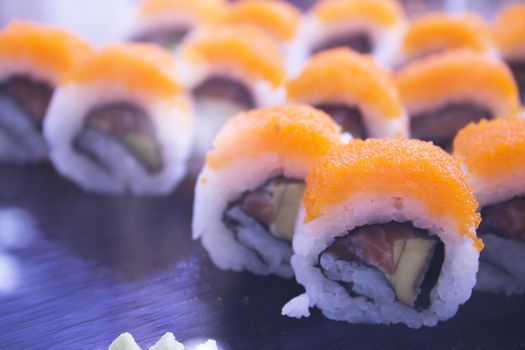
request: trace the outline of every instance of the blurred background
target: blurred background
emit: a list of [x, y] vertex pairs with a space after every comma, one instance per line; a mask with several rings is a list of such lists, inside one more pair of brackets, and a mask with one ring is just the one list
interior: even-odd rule
[[[13, 18], [37, 20], [58, 25], [73, 31], [89, 40], [95, 44], [102, 44], [111, 40], [113, 30], [118, 23], [138, 0], [37, 0], [0, 0], [0, 25], [3, 26]], [[429, 10], [445, 9], [451, 12], [460, 12], [468, 10], [474, 10], [489, 18], [500, 8], [510, 3], [524, 2], [517, 0], [399, 0], [405, 7], [408, 14], [414, 16]], [[316, 0], [289, 0], [304, 9], [310, 7]]]

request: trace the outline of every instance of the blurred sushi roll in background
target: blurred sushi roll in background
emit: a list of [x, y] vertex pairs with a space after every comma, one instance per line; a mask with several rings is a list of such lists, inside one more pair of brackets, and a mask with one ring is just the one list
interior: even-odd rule
[[410, 119], [410, 132], [412, 137], [424, 140], [430, 141], [446, 150], [450, 150], [454, 138], [457, 132], [469, 123], [478, 121], [484, 118], [489, 119], [503, 117], [516, 113], [519, 108], [519, 98], [517, 86], [508, 67], [502, 62], [468, 50], [452, 50], [412, 62], [401, 68], [396, 74], [396, 82]]
[[210, 150], [215, 135], [231, 116], [241, 111], [280, 104], [286, 99], [283, 85], [286, 78], [286, 71], [278, 47], [272, 37], [263, 30], [253, 25], [240, 24], [236, 25], [223, 25], [194, 32], [181, 46], [178, 55], [180, 79], [191, 92], [195, 105], [196, 127], [193, 162], [189, 167], [201, 169], [206, 152]]
[[0, 32], [0, 162], [33, 163], [47, 159], [47, 147], [42, 134], [42, 124], [55, 89], [64, 75], [73, 68], [91, 52], [89, 45], [75, 36], [61, 30], [41, 25], [18, 21], [13, 21]]
[[525, 12], [525, 4], [514, 4], [506, 7], [495, 17], [493, 24], [493, 35], [501, 55], [511, 69], [520, 89], [522, 103], [525, 102]]
[[214, 149], [208, 155], [206, 164], [197, 181], [194, 207], [193, 228], [193, 239], [200, 239], [215, 264], [220, 268], [238, 271], [247, 270], [260, 275], [274, 274], [288, 278], [294, 276], [289, 261], [292, 254], [291, 242], [293, 237], [297, 213], [303, 194], [305, 177], [314, 162], [336, 145], [341, 143], [340, 128], [328, 115], [311, 107], [302, 105], [290, 105], [241, 113], [230, 119], [214, 141]]
[[473, 13], [469, 13], [458, 15], [450, 15], [443, 12], [433, 12], [415, 19], [411, 22], [404, 33], [399, 49], [394, 58], [391, 66], [395, 68], [412, 61], [451, 49], [470, 49], [481, 54], [496, 58], [498, 55], [491, 36], [490, 26], [485, 22], [483, 18]]
[[193, 29], [198, 27], [211, 25], [215, 23], [223, 16], [228, 4], [226, 0], [144, 0], [134, 9], [134, 13], [126, 18], [123, 27], [121, 36], [128, 40], [139, 42], [156, 43], [168, 49], [173, 49], [181, 43], [186, 35]]
[[307, 103], [329, 114], [342, 127], [343, 131], [357, 138], [408, 137], [408, 119], [395, 84], [390, 72], [380, 66], [368, 55], [362, 55], [346, 48], [337, 48], [318, 53], [309, 60], [298, 77], [289, 81], [286, 86], [288, 101], [296, 103]]
[[[461, 13], [466, 11], [466, 0], [398, 0], [403, 7], [408, 17], [415, 18], [423, 15], [430, 12], [438, 11], [442, 11], [447, 13], [454, 14]], [[475, 0], [479, 2], [481, 0]]]
[[405, 23], [405, 17], [402, 7], [394, 0], [320, 0], [314, 6], [305, 19], [305, 26], [304, 33], [309, 51], [312, 54], [328, 49], [339, 47], [348, 47], [360, 53], [371, 54], [382, 64], [390, 61], [394, 48], [399, 42], [401, 33]]
[[480, 271], [476, 288], [485, 291], [512, 293], [522, 293], [525, 289], [525, 127], [525, 120], [517, 118], [502, 118], [497, 120], [487, 121], [469, 125], [458, 134], [454, 142], [454, 154], [461, 162], [479, 202], [482, 220], [478, 233], [485, 243], [485, 248], [480, 257]]
[[223, 23], [238, 24], [251, 24], [257, 26], [266, 31], [276, 40], [284, 59], [289, 74], [294, 74], [298, 72], [304, 62], [306, 55], [306, 47], [303, 43], [304, 39], [299, 33], [301, 29], [301, 14], [300, 10], [288, 2], [280, 0], [245, 0], [235, 2], [230, 6], [222, 21]]
[[147, 44], [112, 45], [94, 54], [65, 77], [53, 97], [44, 125], [44, 133], [50, 147], [50, 157], [58, 172], [90, 191], [114, 193], [131, 192], [137, 194], [165, 194], [171, 191], [185, 173], [187, 158], [191, 147], [192, 124], [191, 103], [182, 86], [177, 82], [175, 67], [172, 56], [159, 47]]
[[[293, 242], [292, 264], [297, 281], [305, 287], [308, 300], [302, 307], [317, 306], [330, 319], [352, 322], [377, 324], [404, 323], [410, 327], [432, 326], [455, 315], [459, 307], [469, 299], [476, 280], [479, 254], [483, 244], [475, 235], [480, 220], [476, 200], [457, 161], [445, 152], [430, 143], [417, 140], [387, 139], [352, 140], [349, 144], [335, 149], [315, 164], [306, 180], [307, 185], [304, 196], [304, 216], [300, 213]], [[292, 303], [283, 309], [289, 315], [307, 314], [307, 310], [295, 310], [299, 303]]]

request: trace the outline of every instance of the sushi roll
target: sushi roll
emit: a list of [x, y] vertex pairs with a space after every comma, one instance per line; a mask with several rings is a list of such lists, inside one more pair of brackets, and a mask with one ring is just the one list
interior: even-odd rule
[[190, 100], [181, 85], [177, 82], [174, 62], [169, 54], [156, 45], [142, 44], [124, 44], [106, 47], [93, 55], [66, 75], [55, 93], [44, 123], [44, 135], [50, 147], [50, 157], [56, 169], [63, 175], [72, 180], [86, 190], [105, 193], [164, 194], [172, 190], [185, 173], [185, 163], [190, 150], [192, 129], [192, 117]]
[[304, 34], [307, 40], [307, 45], [311, 54], [337, 47], [347, 47], [361, 53], [372, 54], [382, 63], [389, 59], [393, 49], [398, 42], [405, 23], [405, 16], [402, 8], [395, 0], [322, 0], [316, 3], [306, 18]]
[[307, 178], [304, 199], [304, 214], [299, 215], [293, 245], [292, 265], [297, 281], [305, 287], [306, 293], [283, 308], [284, 313], [294, 316], [308, 314], [308, 306], [316, 306], [330, 319], [358, 323], [390, 324], [403, 322], [410, 327], [432, 326], [455, 315], [459, 306], [468, 300], [476, 281], [479, 253], [483, 245], [475, 233], [480, 220], [476, 200], [457, 161], [451, 156], [431, 143], [418, 140], [390, 139], [353, 140], [347, 145], [336, 148], [315, 164]]
[[193, 162], [200, 171], [206, 152], [211, 149], [213, 140], [219, 130], [231, 116], [241, 111], [276, 105], [282, 102], [285, 94], [283, 86], [286, 76], [286, 71], [278, 48], [275, 42], [267, 32], [253, 25], [237, 24], [219, 26], [194, 32], [182, 45], [177, 55], [181, 74], [180, 79], [192, 95], [195, 105], [196, 127]]
[[88, 55], [91, 49], [87, 43], [73, 35], [55, 28], [18, 21], [13, 21], [0, 32], [0, 162], [33, 163], [47, 159], [47, 146], [42, 135], [42, 124], [55, 89], [64, 75]]
[[513, 4], [505, 7], [496, 17], [492, 25], [493, 36], [500, 53], [502, 57], [510, 67], [517, 82], [521, 93], [521, 100], [525, 103], [525, 24], [524, 20], [525, 16], [525, 4]]
[[221, 19], [225, 12], [228, 5], [226, 0], [144, 0], [125, 21], [121, 30], [125, 39], [136, 42], [156, 43], [168, 49], [172, 49], [178, 46], [192, 29], [202, 26], [212, 25]]
[[292, 240], [297, 212], [304, 188], [304, 179], [314, 161], [340, 142], [340, 128], [325, 113], [304, 105], [290, 105], [241, 113], [230, 119], [214, 141], [214, 149], [208, 154], [206, 164], [197, 181], [194, 206], [193, 229], [193, 239], [200, 239], [212, 260], [219, 268], [237, 271], [247, 270], [260, 275], [274, 274], [288, 278], [294, 276], [289, 261], [292, 254]]
[[480, 271], [476, 288], [486, 291], [513, 293], [523, 293], [525, 289], [525, 127], [525, 120], [517, 118], [502, 118], [497, 120], [483, 121], [477, 124], [472, 124], [459, 132], [454, 142], [454, 156], [460, 160], [479, 202], [482, 220], [478, 233], [485, 243], [485, 248], [480, 257]]
[[410, 132], [412, 137], [433, 142], [446, 150], [450, 150], [454, 137], [458, 131], [469, 123], [478, 121], [484, 118], [489, 119], [502, 117], [514, 114], [519, 108], [518, 89], [510, 71], [505, 64], [469, 50], [452, 50], [418, 60], [406, 65], [396, 73], [395, 79], [410, 120]]
[[497, 57], [497, 51], [492, 40], [489, 26], [482, 17], [472, 13], [468, 13], [461, 15], [451, 15], [441, 12], [434, 12], [418, 18], [412, 21], [404, 33], [400, 47], [392, 64], [393, 67], [398, 67], [408, 62], [451, 49], [470, 49], [481, 54], [485, 54], [488, 57]]
[[291, 74], [295, 74], [304, 62], [306, 55], [306, 50], [299, 34], [301, 26], [301, 14], [300, 10], [288, 2], [281, 0], [243, 0], [232, 4], [223, 19], [223, 23], [236, 24], [251, 24], [257, 26], [266, 31], [276, 40], [285, 61], [287, 69]]
[[389, 72], [378, 65], [371, 57], [358, 54], [347, 48], [336, 48], [316, 54], [309, 60], [298, 77], [289, 81], [286, 86], [288, 100], [297, 103], [307, 103], [328, 113], [336, 122], [342, 126], [344, 132], [348, 133], [357, 138], [408, 137], [408, 119], [394, 81]]

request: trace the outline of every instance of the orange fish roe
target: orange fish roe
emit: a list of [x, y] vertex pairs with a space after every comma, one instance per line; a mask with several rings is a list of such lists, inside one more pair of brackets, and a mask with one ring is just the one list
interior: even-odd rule
[[514, 4], [505, 7], [496, 17], [493, 24], [493, 35], [497, 45], [503, 56], [509, 58], [516, 55], [525, 55], [525, 4]]
[[251, 77], [270, 81], [274, 87], [281, 85], [285, 78], [286, 74], [282, 58], [274, 41], [265, 31], [252, 25], [223, 25], [198, 32], [184, 44], [182, 49], [183, 55], [189, 59], [205, 61], [212, 65], [224, 65], [240, 69]]
[[208, 154], [207, 165], [212, 168], [220, 168], [239, 158], [254, 158], [265, 153], [275, 153], [284, 158], [299, 158], [311, 165], [314, 160], [329, 151], [333, 146], [341, 143], [340, 128], [330, 117], [323, 112], [308, 106], [300, 105], [289, 105], [265, 109], [255, 110], [239, 114], [230, 119], [217, 136], [214, 142], [214, 150]]
[[517, 118], [502, 118], [489, 121], [483, 120], [477, 124], [471, 124], [459, 132], [454, 141], [454, 156], [464, 163], [471, 174], [487, 178], [493, 178], [508, 175], [519, 169], [525, 168], [525, 120]]
[[473, 240], [476, 247], [481, 251], [483, 242], [477, 238], [473, 230], [479, 225], [480, 215], [476, 212], [478, 204], [458, 162], [444, 151], [430, 143], [417, 140], [385, 139], [370, 139], [365, 141], [356, 140], [335, 149], [315, 164], [306, 180], [307, 186], [304, 199], [307, 223], [319, 217], [330, 207], [341, 203], [353, 196], [362, 193], [376, 193], [395, 196], [408, 196], [424, 203], [432, 215], [453, 218], [459, 232]]
[[404, 36], [403, 41], [403, 49], [406, 55], [411, 56], [416, 56], [433, 52], [438, 50], [464, 48], [468, 48], [482, 53], [489, 49], [491, 45], [491, 37], [489, 28], [482, 18], [474, 14], [469, 14], [459, 17], [453, 17], [441, 12], [437, 12], [419, 18], [413, 21]]
[[11, 22], [0, 34], [0, 60], [19, 61], [17, 62], [29, 61], [33, 64], [51, 72], [57, 76], [57, 80], [66, 72], [70, 70], [91, 53], [91, 47], [85, 42], [76, 36], [61, 30], [51, 27], [18, 21]]
[[400, 5], [395, 0], [321, 0], [313, 7], [313, 14], [322, 22], [334, 22], [358, 20], [365, 20], [376, 24], [380, 26], [389, 27], [397, 24], [405, 18], [404, 13]]
[[122, 44], [109, 46], [95, 53], [82, 64], [68, 74], [64, 80], [65, 84], [77, 83], [82, 84], [105, 82], [121, 85], [130, 90], [162, 98], [169, 98], [180, 93], [183, 89], [177, 82], [174, 61], [170, 54], [156, 45], [144, 44]]
[[431, 103], [437, 100], [453, 99], [457, 96], [463, 96], [467, 95], [480, 96], [480, 90], [484, 96], [493, 96], [499, 99], [501, 103], [507, 107], [505, 113], [513, 113], [519, 109], [519, 96], [517, 86], [509, 69], [504, 63], [490, 59], [483, 55], [467, 50], [454, 50], [435, 55], [412, 62], [400, 70], [395, 76], [397, 85], [404, 103], [410, 112], [416, 104]]
[[385, 118], [400, 118], [403, 113], [403, 107], [397, 89], [390, 73], [382, 68], [369, 56], [361, 55], [346, 48], [337, 48], [314, 55], [306, 65], [301, 75], [287, 83], [288, 98], [295, 102], [318, 103], [323, 102], [359, 104], [363, 103], [369, 105]]
[[198, 22], [208, 23], [212, 23], [216, 21], [223, 15], [227, 8], [228, 4], [226, 0], [146, 0], [139, 6], [139, 12], [142, 17], [153, 17], [161, 15], [164, 16], [168, 14], [189, 16], [197, 18]]
[[234, 3], [223, 20], [227, 23], [246, 23], [253, 24], [265, 30], [279, 40], [287, 41], [293, 38], [296, 34], [300, 19], [300, 11], [290, 4], [284, 1], [276, 0], [245, 0]]

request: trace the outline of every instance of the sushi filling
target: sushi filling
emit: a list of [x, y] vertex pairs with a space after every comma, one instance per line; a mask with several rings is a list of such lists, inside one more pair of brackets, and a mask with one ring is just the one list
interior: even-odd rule
[[299, 207], [303, 194], [305, 185], [302, 181], [280, 177], [270, 181], [255, 189], [244, 193], [236, 200], [229, 204], [223, 216], [223, 221], [236, 237], [237, 241], [255, 253], [264, 265], [272, 265], [288, 264], [292, 254], [291, 243], [295, 229], [295, 224]]
[[160, 148], [158, 144], [154, 127], [145, 111], [135, 106], [122, 102], [98, 107], [89, 112], [85, 119], [83, 127], [74, 140], [74, 145], [77, 151], [85, 155], [105, 171], [112, 172], [122, 156], [131, 155], [140, 165], [146, 171], [151, 174], [155, 174], [163, 170], [163, 163]]
[[313, 53], [317, 53], [322, 51], [339, 47], [346, 47], [351, 49], [359, 53], [364, 54], [369, 54], [372, 52], [373, 46], [372, 40], [368, 34], [364, 32], [356, 32], [354, 33], [348, 33], [344, 35], [336, 36], [325, 40], [315, 46], [312, 51]]
[[207, 79], [193, 90], [193, 94], [198, 103], [206, 102], [220, 104], [229, 104], [237, 111], [251, 109], [255, 107], [255, 101], [250, 91], [244, 85], [239, 82], [229, 78], [216, 76]]
[[433, 111], [427, 111], [412, 116], [411, 121], [411, 136], [415, 138], [427, 141], [431, 141], [445, 150], [451, 151], [453, 141], [458, 131], [472, 122], [477, 122], [483, 119], [492, 119], [492, 113], [485, 108], [470, 104], [464, 103], [462, 104], [450, 104]]
[[0, 84], [0, 149], [5, 150], [0, 158], [9, 155], [15, 159], [22, 160], [37, 160], [43, 158], [47, 152], [45, 143], [41, 134], [42, 126], [42, 122], [44, 118], [54, 90], [50, 85], [44, 82], [35, 80], [25, 76], [14, 76], [9, 78]]
[[210, 149], [214, 138], [220, 129], [227, 121], [232, 116], [240, 112], [255, 108], [255, 100], [251, 93], [246, 86], [239, 82], [225, 77], [215, 76], [207, 79], [193, 90], [198, 127], [196, 129], [195, 142], [202, 154]]
[[525, 241], [525, 197], [517, 197], [510, 200], [485, 207], [481, 210], [482, 221], [479, 230], [480, 234], [487, 234], [492, 233], [506, 238], [510, 238]]
[[169, 50], [175, 49], [183, 40], [189, 31], [189, 28], [175, 28], [171, 29], [159, 29], [148, 32], [141, 33], [132, 38], [132, 41], [137, 42], [154, 43], [159, 45]]
[[357, 287], [348, 277], [354, 275], [359, 275], [363, 269], [371, 271], [367, 278], [383, 280], [380, 284], [384, 285], [385, 279], [393, 290], [398, 301], [419, 310], [426, 308], [431, 304], [430, 293], [437, 283], [444, 259], [444, 245], [437, 237], [429, 235], [428, 231], [416, 228], [411, 223], [403, 223], [392, 222], [385, 224], [378, 224], [363, 226], [350, 231], [347, 235], [338, 238], [325, 250], [319, 256], [319, 265], [326, 278], [342, 284], [351, 296], [359, 296], [370, 297], [359, 291]]
[[343, 131], [351, 134], [355, 138], [365, 139], [368, 138], [367, 132], [361, 112], [356, 108], [349, 107], [345, 105], [337, 104], [320, 104], [315, 106], [317, 108], [325, 112], [331, 116], [334, 121], [342, 127]]
[[525, 103], [525, 60], [520, 61], [516, 60], [517, 61], [508, 61], [507, 63], [512, 72], [515, 79], [518, 85], [519, 91], [520, 91], [521, 101], [523, 103]]

